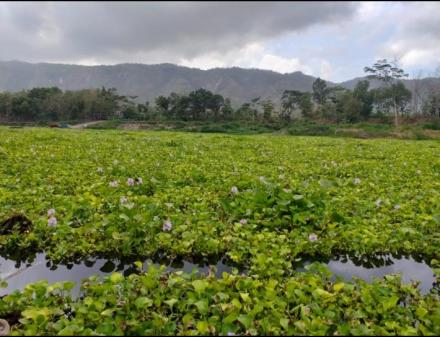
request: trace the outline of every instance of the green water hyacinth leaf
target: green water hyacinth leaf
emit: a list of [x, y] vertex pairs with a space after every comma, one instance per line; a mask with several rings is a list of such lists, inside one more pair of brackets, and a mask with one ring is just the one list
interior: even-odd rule
[[140, 270], [144, 269], [143, 268], [143, 262], [139, 261], [135, 261], [134, 263], [136, 267]]
[[197, 330], [201, 332], [203, 334], [207, 334], [209, 331], [209, 323], [202, 321], [203, 322], [198, 322], [197, 325]]
[[248, 329], [252, 324], [253, 318], [251, 316], [242, 314], [237, 317], [237, 320], [243, 324], [246, 329]]
[[208, 311], [208, 302], [205, 300], [201, 300], [194, 303], [198, 310], [201, 315], [206, 314]]
[[120, 280], [123, 280], [123, 275], [119, 273], [112, 273], [112, 275], [110, 277], [110, 281], [114, 284], [115, 284], [122, 281]]
[[415, 234], [416, 232], [413, 228], [407, 227], [401, 227], [403, 228], [399, 228], [399, 231], [403, 233], [404, 234]]
[[419, 307], [418, 309], [417, 307], [416, 314], [419, 318], [423, 318], [428, 312], [428, 310], [422, 307]]
[[141, 308], [149, 307], [153, 305], [153, 300], [149, 298], [145, 297], [140, 297], [135, 300], [135, 306], [140, 309]]
[[196, 292], [200, 294], [201, 292], [202, 294], [208, 285], [207, 281], [201, 280], [196, 280], [192, 282], [192, 284]]
[[329, 189], [337, 186], [337, 183], [335, 181], [326, 179], [323, 179], [319, 181], [320, 186], [326, 189]]
[[51, 312], [48, 308], [42, 307], [44, 308], [33, 309], [29, 309], [25, 310], [22, 312], [22, 316], [28, 319], [34, 320], [35, 321], [40, 318], [47, 319], [51, 313]]
[[288, 329], [289, 323], [289, 319], [285, 318], [281, 318], [280, 321], [280, 325], [286, 330]]
[[171, 308], [175, 305], [174, 304], [178, 302], [179, 301], [175, 299], [171, 299], [169, 300], [163, 301], [170, 306]]
[[112, 238], [115, 240], [121, 240], [123, 239], [123, 235], [122, 234], [117, 232], [113, 232], [112, 234]]
[[116, 310], [114, 309], [107, 309], [101, 312], [101, 316], [106, 316], [110, 317], [112, 316], [114, 311]]
[[395, 296], [392, 296], [390, 299], [386, 300], [383, 302], [383, 306], [385, 310], [388, 310], [395, 307], [396, 306], [398, 301], [399, 301], [399, 297]]
[[318, 299], [321, 298], [328, 298], [332, 296], [332, 294], [325, 290], [320, 288], [316, 288], [312, 293], [313, 296]]

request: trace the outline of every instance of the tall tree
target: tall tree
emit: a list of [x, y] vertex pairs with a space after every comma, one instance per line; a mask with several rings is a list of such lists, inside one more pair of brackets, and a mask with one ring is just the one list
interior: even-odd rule
[[357, 83], [353, 91], [353, 96], [361, 103], [360, 114], [362, 118], [367, 119], [370, 115], [372, 113], [373, 107], [373, 97], [371, 91], [369, 91], [369, 86], [370, 84], [368, 80], [362, 80]]
[[313, 97], [316, 101], [320, 105], [324, 104], [326, 100], [329, 93], [329, 90], [325, 81], [319, 78], [317, 78], [314, 82], [312, 86], [313, 92]]
[[394, 88], [391, 91], [393, 107], [395, 119], [395, 126], [399, 125], [398, 115], [397, 96], [398, 92], [395, 90], [399, 88], [393, 85], [399, 83], [401, 78], [409, 76], [399, 66], [397, 60], [390, 61], [390, 62], [385, 59], [381, 59], [376, 62], [372, 67], [364, 67], [364, 71], [369, 74], [367, 78], [376, 79], [384, 83], [387, 88]]
[[283, 115], [284, 119], [289, 120], [291, 115], [295, 110], [299, 110], [304, 117], [310, 117], [313, 107], [311, 100], [311, 94], [295, 90], [285, 90], [282, 95], [281, 102], [283, 110]]
[[266, 99], [260, 102], [260, 103], [263, 109], [263, 120], [266, 121], [270, 121], [275, 110], [275, 107], [273, 102], [269, 99]]
[[299, 106], [300, 109], [302, 114], [305, 118], [309, 118], [312, 117], [313, 111], [312, 95], [310, 93], [306, 92], [304, 93], [303, 93], [300, 99]]

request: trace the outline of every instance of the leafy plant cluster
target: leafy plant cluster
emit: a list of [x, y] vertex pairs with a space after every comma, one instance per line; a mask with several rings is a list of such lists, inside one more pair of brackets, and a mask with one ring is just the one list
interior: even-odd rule
[[438, 298], [432, 294], [422, 297], [412, 284], [402, 286], [400, 277], [391, 275], [370, 284], [358, 279], [354, 283], [330, 282], [328, 271], [317, 265], [310, 265], [306, 273], [283, 279], [250, 277], [224, 273], [220, 280], [213, 277], [198, 277], [180, 272], [165, 274], [162, 269], [154, 268], [140, 275], [133, 274], [125, 278], [120, 273], [114, 273], [103, 280], [91, 277], [83, 282], [80, 298], [73, 300], [70, 294], [73, 284], [69, 282], [61, 282], [50, 285], [43, 281], [27, 286], [23, 292], [9, 295], [0, 301], [0, 313], [11, 320], [15, 319], [11, 335], [232, 335], [423, 335], [438, 334], [440, 325], [440, 308]]
[[435, 293], [422, 296], [412, 285], [402, 285], [394, 276], [375, 283], [329, 281], [328, 274], [319, 264], [304, 273], [297, 272], [292, 265], [311, 257], [330, 257], [342, 253], [360, 257], [378, 254], [416, 254], [423, 257], [438, 275], [440, 210], [439, 143], [434, 141], [367, 140], [263, 135], [249, 136], [155, 132], [94, 131], [0, 128], [0, 224], [20, 214], [31, 223], [23, 230], [17, 225], [0, 237], [2, 255], [11, 257], [18, 252], [44, 251], [54, 263], [104, 256], [140, 259], [162, 256], [169, 259], [222, 256], [247, 270], [247, 275], [224, 275], [222, 279], [153, 270], [127, 277], [117, 274], [102, 282], [94, 278], [84, 283], [81, 298], [73, 299], [68, 296], [69, 285], [36, 284], [0, 300], [1, 317], [9, 317], [15, 334], [228, 334], [419, 334], [438, 333], [439, 301]]

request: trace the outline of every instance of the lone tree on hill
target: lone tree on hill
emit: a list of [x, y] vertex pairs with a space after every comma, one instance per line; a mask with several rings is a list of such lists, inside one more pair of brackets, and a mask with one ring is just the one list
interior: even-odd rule
[[397, 89], [397, 85], [402, 77], [408, 77], [408, 74], [404, 72], [404, 70], [400, 68], [396, 60], [388, 62], [387, 59], [381, 59], [376, 62], [372, 67], [364, 67], [364, 72], [369, 73], [368, 78], [372, 79], [376, 79], [384, 83], [386, 87], [391, 89], [393, 107], [395, 119], [395, 126], [398, 126], [398, 119], [397, 98], [398, 94]]

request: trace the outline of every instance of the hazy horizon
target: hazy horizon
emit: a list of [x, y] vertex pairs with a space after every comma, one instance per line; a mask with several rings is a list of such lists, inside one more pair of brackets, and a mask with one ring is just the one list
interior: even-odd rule
[[[70, 63], [52, 62], [31, 62], [15, 59], [10, 60], [0, 60], [0, 62], [14, 62], [31, 64], [36, 65], [41, 64], [60, 65], [73, 66], [96, 67], [102, 66], [105, 67], [109, 66], [128, 65], [156, 66], [163, 65], [170, 65], [190, 69], [203, 71], [227, 69], [232, 69], [253, 70], [264, 71], [276, 73], [282, 75], [287, 75], [296, 73], [300, 73], [304, 75], [309, 76], [316, 77], [316, 76], [303, 72], [305, 71], [298, 70], [286, 73], [280, 72], [275, 70], [258, 68], [248, 68], [236, 66], [215, 67], [213, 68], [203, 69], [193, 66], [188, 66], [167, 62], [157, 63], [153, 63], [127, 62], [111, 64], [105, 64], [87, 65]], [[361, 74], [361, 75], [351, 78], [344, 79], [340, 81], [332, 81], [324, 77], [320, 77], [328, 82], [339, 83], [347, 82], [353, 80], [360, 78], [366, 77], [366, 74]], [[440, 78], [440, 74], [436, 73], [437, 74], [428, 74], [425, 76], [420, 76], [419, 79], [432, 78]], [[405, 79], [410, 80], [415, 78], [410, 75]]]

